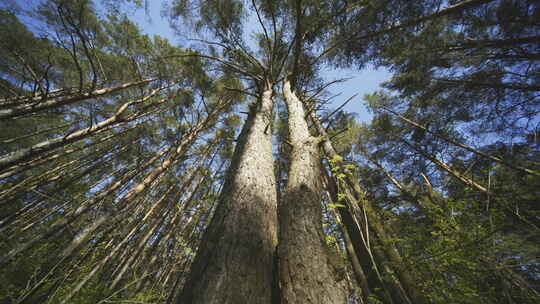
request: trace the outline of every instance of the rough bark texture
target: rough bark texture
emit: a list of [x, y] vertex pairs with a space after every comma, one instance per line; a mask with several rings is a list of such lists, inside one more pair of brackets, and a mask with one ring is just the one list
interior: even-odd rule
[[284, 93], [289, 114], [289, 132], [292, 149], [290, 160], [289, 177], [285, 192], [284, 198], [279, 210], [280, 222], [279, 256], [280, 262], [280, 276], [283, 304], [302, 303], [347, 303], [347, 298], [344, 286], [345, 282], [339, 275], [335, 259], [324, 241], [324, 235], [321, 223], [322, 213], [321, 203], [322, 189], [322, 180], [320, 174], [320, 158], [318, 146], [319, 140], [310, 135], [302, 103], [291, 90], [290, 83], [286, 82], [284, 86]]
[[224, 186], [213, 218], [203, 238], [187, 280], [177, 303], [193, 304], [258, 303], [270, 304], [275, 300], [274, 279], [275, 272], [274, 261], [277, 242], [277, 199], [272, 152], [271, 133], [272, 92], [269, 85], [264, 90], [258, 103], [251, 106], [250, 112], [239, 138]]

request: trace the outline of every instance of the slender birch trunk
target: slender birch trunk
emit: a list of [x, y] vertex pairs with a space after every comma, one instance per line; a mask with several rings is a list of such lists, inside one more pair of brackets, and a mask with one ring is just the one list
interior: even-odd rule
[[238, 141], [214, 215], [203, 237], [183, 290], [177, 299], [177, 303], [204, 304], [220, 304], [235, 303], [266, 304], [271, 303], [274, 295], [273, 285], [275, 248], [277, 244], [277, 195], [272, 152], [272, 133], [271, 129], [273, 104], [271, 84], [265, 84], [258, 102], [250, 107], [249, 115], [239, 136]]
[[344, 277], [340, 277], [338, 272], [343, 270], [338, 267], [330, 249], [325, 243], [322, 225], [322, 194], [321, 161], [318, 144], [321, 140], [310, 135], [302, 103], [291, 89], [290, 81], [286, 81], [283, 89], [289, 115], [288, 119], [289, 137], [292, 147], [287, 185], [279, 212], [280, 229], [279, 234], [279, 270], [283, 304], [308, 303], [335, 303], [347, 303], [347, 296]]

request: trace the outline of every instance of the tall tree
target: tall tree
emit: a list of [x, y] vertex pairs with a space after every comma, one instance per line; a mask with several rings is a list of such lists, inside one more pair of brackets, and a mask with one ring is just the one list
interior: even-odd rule
[[[537, 303], [540, 298], [538, 257], [540, 253], [538, 115], [539, 6], [536, 1], [499, 0], [423, 1], [223, 0], [170, 0], [164, 7], [176, 40], [142, 34], [133, 17], [133, 10], [153, 7], [149, 1], [46, 0], [28, 4], [12, 0], [0, 5], [0, 275], [0, 302], [15, 303], [395, 303]], [[344, 108], [354, 97], [335, 109], [329, 108], [332, 84], [344, 81], [327, 79], [331, 68], [359, 69], [372, 66], [384, 67], [394, 74], [381, 91], [364, 97], [374, 118], [362, 124]], [[350, 85], [364, 85], [359, 79]]]
[[310, 135], [303, 105], [292, 89], [288, 79], [284, 85], [284, 97], [287, 103], [289, 136], [292, 146], [287, 183], [279, 213], [280, 217], [279, 257], [280, 261], [280, 277], [283, 303], [346, 303], [347, 297], [342, 283], [337, 283], [344, 279], [338, 275], [344, 271], [332, 256], [324, 241], [323, 230], [321, 224], [322, 211], [321, 202], [322, 193], [321, 160], [318, 146], [321, 139]]
[[277, 296], [274, 284], [276, 275], [275, 256], [277, 241], [277, 197], [272, 154], [272, 134], [271, 123], [273, 102], [271, 83], [259, 83], [260, 91], [259, 99], [250, 105], [249, 113], [236, 145], [215, 213], [200, 245], [189, 276], [183, 288], [179, 303], [271, 303]]

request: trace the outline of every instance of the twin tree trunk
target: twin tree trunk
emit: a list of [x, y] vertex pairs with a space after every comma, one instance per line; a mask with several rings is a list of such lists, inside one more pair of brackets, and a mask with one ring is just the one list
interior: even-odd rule
[[321, 219], [322, 180], [320, 174], [321, 161], [318, 146], [319, 140], [310, 135], [302, 103], [291, 90], [290, 83], [285, 82], [284, 93], [289, 113], [289, 132], [293, 147], [290, 160], [289, 179], [279, 211], [279, 249], [278, 244], [278, 216], [277, 191], [272, 153], [272, 89], [270, 84], [266, 84], [257, 103], [251, 106], [248, 117], [241, 132], [214, 216], [205, 233], [185, 284], [177, 303], [209, 304], [238, 303], [262, 304], [277, 303], [289, 304], [298, 303], [347, 303], [345, 280], [339, 277], [338, 263], [325, 243]]

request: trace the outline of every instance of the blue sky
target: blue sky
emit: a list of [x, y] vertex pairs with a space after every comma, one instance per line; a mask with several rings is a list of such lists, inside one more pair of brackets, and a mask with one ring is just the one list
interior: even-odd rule
[[[344, 78], [352, 78], [344, 83], [334, 84], [328, 91], [333, 95], [341, 93], [341, 95], [335, 98], [332, 103], [331, 107], [338, 107], [349, 98], [355, 94], [358, 94], [356, 98], [350, 102], [345, 108], [346, 111], [356, 113], [358, 121], [365, 122], [370, 120], [371, 116], [367, 111], [364, 105], [363, 97], [365, 94], [372, 93], [380, 88], [379, 85], [383, 82], [389, 80], [391, 76], [389, 72], [383, 69], [376, 69], [369, 67], [359, 71], [352, 69], [328, 69], [323, 76], [329, 81]], [[152, 35], [157, 34], [167, 38], [174, 43], [179, 43], [180, 39], [174, 35], [173, 31], [169, 26], [167, 18], [161, 16], [162, 7], [163, 1], [148, 1], [148, 10], [146, 13], [144, 9], [137, 9], [133, 6], [132, 13], [128, 15], [132, 20], [138, 24], [143, 32]], [[259, 31], [258, 27], [254, 25], [253, 29], [248, 29], [248, 37], [250, 31]], [[256, 22], [248, 22], [248, 24], [259, 24]]]

